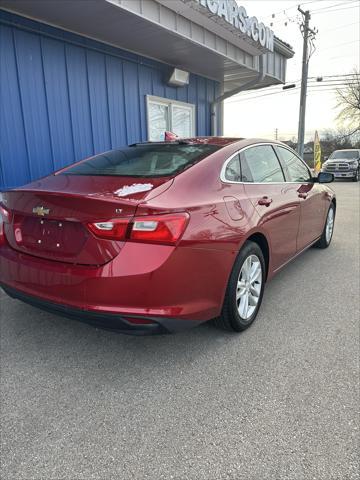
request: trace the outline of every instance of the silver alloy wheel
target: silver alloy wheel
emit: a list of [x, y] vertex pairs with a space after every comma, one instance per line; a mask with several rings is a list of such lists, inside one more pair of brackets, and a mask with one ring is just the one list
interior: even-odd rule
[[327, 217], [326, 226], [325, 236], [327, 244], [329, 244], [331, 240], [333, 232], [334, 224], [334, 208], [332, 207], [330, 207]]
[[256, 309], [260, 296], [262, 285], [262, 269], [260, 261], [256, 255], [252, 254], [246, 258], [243, 264], [238, 278], [236, 294], [236, 301], [239, 314], [243, 319], [248, 320], [252, 315]]

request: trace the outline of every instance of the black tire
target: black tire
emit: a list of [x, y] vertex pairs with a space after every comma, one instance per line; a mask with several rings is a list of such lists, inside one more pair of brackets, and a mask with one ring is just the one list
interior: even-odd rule
[[334, 203], [331, 203], [327, 214], [325, 223], [323, 231], [321, 236], [317, 243], [316, 242], [315, 247], [323, 249], [328, 248], [331, 242], [333, 234], [333, 228], [331, 234], [330, 239], [327, 239], [326, 233], [327, 223], [331, 208], [333, 212], [333, 219], [335, 222], [335, 214], [336, 212]]
[[359, 169], [356, 174], [352, 179], [353, 182], [358, 182], [359, 180], [359, 176], [360, 174]]
[[[264, 257], [261, 248], [255, 243], [251, 241], [247, 241], [242, 248], [239, 253], [234, 264], [228, 283], [223, 306], [221, 316], [214, 320], [214, 324], [218, 327], [229, 331], [238, 332], [243, 331], [251, 325], [255, 319], [259, 310], [262, 300], [266, 276], [266, 269]], [[241, 317], [239, 312], [236, 298], [238, 279], [243, 265], [245, 261], [250, 255], [255, 255], [260, 262], [261, 268], [261, 287], [257, 305], [251, 316], [247, 319]]]

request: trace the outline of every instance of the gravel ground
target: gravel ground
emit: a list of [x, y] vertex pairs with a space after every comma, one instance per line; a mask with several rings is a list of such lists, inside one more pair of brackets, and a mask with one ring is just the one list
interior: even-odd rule
[[357, 414], [359, 390], [359, 184], [339, 182], [332, 184], [338, 195], [338, 211], [333, 243], [328, 250], [311, 249], [293, 262], [268, 284], [259, 318], [249, 330], [239, 335], [221, 332], [208, 324], [179, 335], [156, 337], [130, 337], [99, 330], [43, 312], [0, 294], [1, 310], [1, 382], [2, 480], [109, 479], [167, 479], [214, 480], [312, 479], [337, 480], [359, 479], [359, 423]]

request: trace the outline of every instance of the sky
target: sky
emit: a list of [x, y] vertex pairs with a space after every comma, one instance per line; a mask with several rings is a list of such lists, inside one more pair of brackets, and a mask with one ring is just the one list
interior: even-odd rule
[[[302, 56], [302, 44], [303, 40], [298, 24], [301, 16], [296, 7], [300, 4], [303, 10], [309, 10], [311, 14], [310, 27], [318, 30], [315, 41], [316, 49], [309, 61], [309, 77], [351, 74], [355, 68], [359, 69], [360, 59], [359, 45], [360, 17], [360, 0], [317, 0], [313, 1], [305, 0], [301, 3], [291, 0], [237, 0], [238, 4], [244, 6], [249, 16], [255, 16], [266, 25], [271, 27], [278, 37], [293, 47], [295, 54], [287, 63], [286, 83], [294, 83], [300, 87]], [[279, 140], [290, 139], [297, 136], [300, 88], [284, 91], [280, 87], [241, 93], [225, 102], [224, 115], [224, 135], [249, 137], [253, 136], [274, 139], [277, 128]], [[325, 87], [318, 83], [316, 87], [309, 89], [308, 93], [306, 111], [305, 141], [312, 140], [316, 129], [321, 134], [327, 130], [337, 128], [337, 117], [335, 87]], [[280, 92], [273, 95], [259, 96], [271, 91]]]

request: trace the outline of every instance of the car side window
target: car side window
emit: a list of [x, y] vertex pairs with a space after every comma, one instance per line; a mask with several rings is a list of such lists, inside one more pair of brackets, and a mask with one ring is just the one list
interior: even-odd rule
[[234, 156], [227, 165], [225, 171], [225, 179], [229, 181], [236, 182], [241, 182], [240, 165], [239, 155]]
[[241, 177], [243, 182], [266, 183], [281, 183], [285, 181], [284, 175], [278, 159], [271, 145], [260, 145], [258, 146], [250, 147], [240, 153]]
[[287, 180], [291, 182], [309, 182], [311, 179], [311, 175], [309, 170], [301, 160], [294, 153], [287, 149], [282, 147], [277, 146], [276, 148], [281, 160], [284, 164], [286, 168], [287, 172]]

